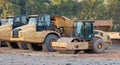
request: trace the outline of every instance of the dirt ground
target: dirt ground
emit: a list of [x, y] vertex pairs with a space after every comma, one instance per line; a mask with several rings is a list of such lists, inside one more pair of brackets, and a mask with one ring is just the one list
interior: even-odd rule
[[116, 48], [111, 48], [107, 50], [103, 53], [99, 54], [89, 54], [85, 53], [77, 54], [60, 54], [57, 52], [47, 52], [35, 51], [25, 50], [15, 49], [11, 49], [7, 47], [1, 47], [0, 50], [0, 65], [120, 65], [120, 50], [119, 48], [115, 49]]

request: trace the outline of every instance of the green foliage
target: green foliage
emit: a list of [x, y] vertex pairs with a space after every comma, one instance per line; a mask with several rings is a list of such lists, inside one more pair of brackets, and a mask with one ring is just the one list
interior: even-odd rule
[[114, 31], [120, 31], [120, 12], [119, 14], [120, 10], [120, 0], [81, 0], [80, 2], [77, 0], [0, 0], [0, 16], [5, 17], [10, 15], [14, 15], [27, 14], [27, 15], [34, 14], [38, 14], [42, 13], [46, 14], [55, 15], [66, 16], [70, 18], [74, 18], [75, 16], [75, 18], [83, 20], [84, 19], [97, 19], [108, 20], [106, 19], [113, 20], [114, 22], [113, 32]]
[[120, 0], [106, 0], [108, 1], [107, 8], [108, 6], [107, 11], [109, 19], [111, 19], [115, 22], [113, 22], [114, 24], [112, 32], [113, 31], [120, 31], [120, 12], [119, 14], [120, 10]]

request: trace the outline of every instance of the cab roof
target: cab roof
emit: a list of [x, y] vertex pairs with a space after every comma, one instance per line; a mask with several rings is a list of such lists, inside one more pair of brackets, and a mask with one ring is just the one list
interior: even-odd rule
[[30, 17], [36, 17], [40, 15], [28, 15], [27, 17], [29, 18]]
[[14, 18], [14, 16], [8, 16], [5, 18]]

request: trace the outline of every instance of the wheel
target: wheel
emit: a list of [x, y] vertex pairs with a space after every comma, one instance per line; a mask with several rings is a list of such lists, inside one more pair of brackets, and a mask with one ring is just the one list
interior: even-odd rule
[[55, 34], [51, 34], [47, 36], [43, 45], [42, 44], [43, 50], [44, 51], [55, 52], [56, 50], [51, 47], [51, 44], [53, 41], [57, 41], [58, 40], [58, 36], [54, 35]]
[[28, 49], [34, 51], [41, 51], [42, 50], [42, 46], [38, 44], [31, 43], [27, 43]]
[[19, 48], [16, 42], [7, 42], [8, 47], [13, 48]]
[[[60, 38], [56, 41], [61, 42], [70, 42], [68, 43], [75, 42], [73, 43], [77, 42], [81, 42], [79, 41], [81, 40], [74, 38], [62, 37]], [[59, 50], [59, 49], [56, 51], [62, 54], [76, 54], [80, 52], [80, 50]]]
[[92, 47], [92, 51], [95, 53], [100, 53], [104, 52], [106, 46], [104, 41], [102, 39], [98, 38], [94, 38], [93, 40]]
[[22, 49], [26, 49], [24, 50], [28, 49], [28, 47], [26, 43], [24, 42], [19, 42], [17, 43], [19, 48]]
[[0, 41], [0, 47], [7, 47], [7, 43], [3, 41]]
[[2, 44], [0, 40], [0, 47], [2, 47]]
[[86, 53], [90, 53], [88, 54], [93, 53], [93, 50], [91, 49], [87, 49], [83, 51]]

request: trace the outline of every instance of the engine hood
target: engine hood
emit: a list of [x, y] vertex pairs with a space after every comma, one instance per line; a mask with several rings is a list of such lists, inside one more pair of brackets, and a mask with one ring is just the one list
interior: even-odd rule
[[0, 26], [0, 31], [1, 35], [0, 33], [0, 39], [3, 40], [9, 40], [11, 36], [10, 34], [12, 30], [12, 25], [8, 24]]
[[24, 25], [16, 28], [13, 30], [19, 29], [23, 30], [24, 29], [33, 28], [31, 27], [36, 27], [36, 25], [34, 24], [26, 24], [28, 25]]

